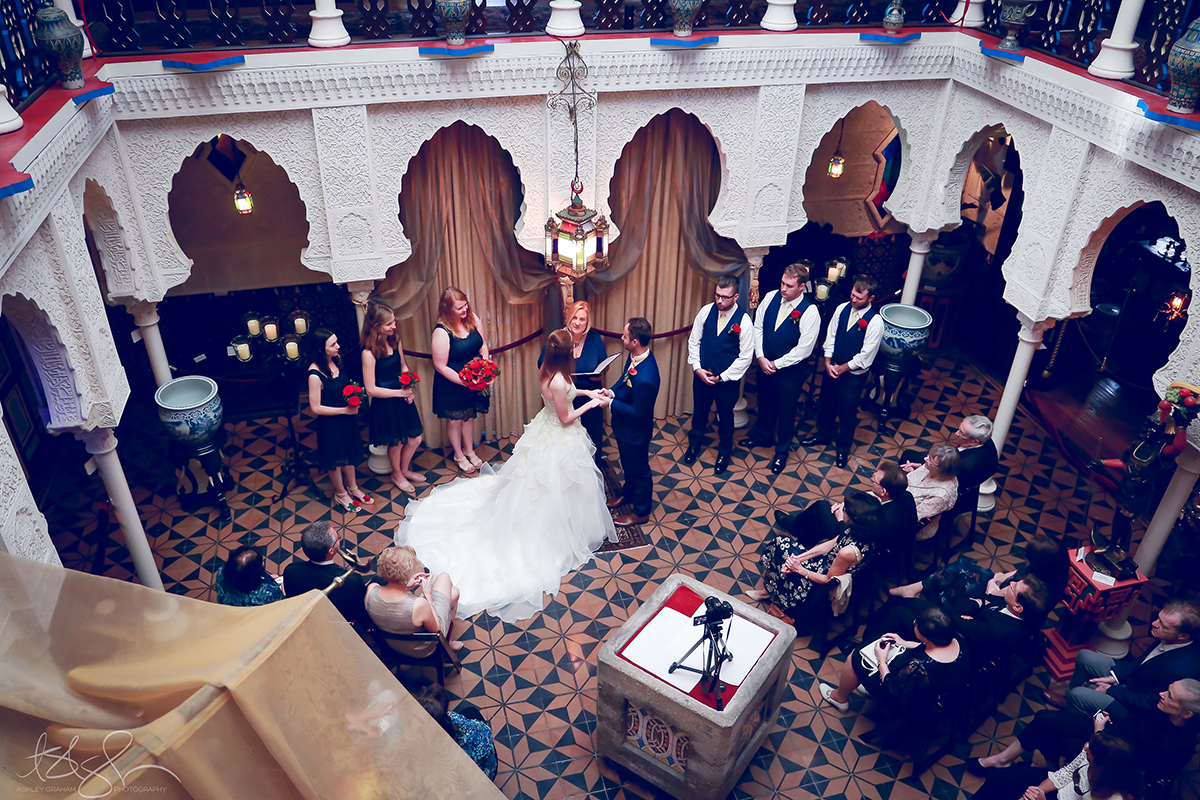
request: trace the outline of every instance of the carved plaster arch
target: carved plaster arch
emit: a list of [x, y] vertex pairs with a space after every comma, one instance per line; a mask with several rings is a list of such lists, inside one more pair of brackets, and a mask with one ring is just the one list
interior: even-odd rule
[[[941, 230], [948, 230], [961, 224], [962, 198], [966, 176], [976, 153], [985, 141], [1006, 130], [1002, 124], [989, 124], [977, 131], [963, 143], [955, 158], [945, 185], [942, 206], [944, 224]], [[947, 221], [952, 213], [955, 217], [953, 222]], [[1016, 141], [1014, 136], [1013, 147], [1016, 147]]]
[[95, 180], [87, 178], [82, 198], [82, 206], [84, 210], [84, 220], [93, 237], [103, 270], [108, 293], [108, 300], [134, 296], [138, 287], [138, 276], [130, 258], [130, 249], [126, 241], [125, 232], [113, 202], [103, 187]]
[[190, 277], [192, 262], [183, 252], [171, 228], [168, 215], [168, 195], [180, 166], [194, 154], [199, 145], [223, 133], [250, 144], [284, 170], [290, 182], [295, 185], [306, 210], [309, 245], [301, 254], [301, 262], [309, 269], [330, 274], [330, 247], [311, 110], [162, 119], [124, 120], [118, 123], [122, 154], [128, 165], [131, 183], [138, 187], [135, 198], [158, 272], [163, 280], [154, 295], [142, 299], [160, 301], [169, 289], [183, 283]]
[[544, 238], [542, 224], [546, 218], [546, 155], [544, 138], [530, 133], [546, 129], [545, 98], [535, 96], [516, 98], [510, 97], [448, 102], [420, 102], [367, 107], [367, 120], [376, 194], [381, 205], [379, 221], [382, 246], [390, 266], [407, 259], [412, 250], [399, 219], [399, 200], [403, 181], [412, 160], [428, 140], [441, 129], [459, 121], [467, 121], [495, 140], [512, 160], [522, 191], [523, 203], [513, 230], [519, 244], [531, 252], [542, 253]]
[[1117, 226], [1122, 221], [1133, 211], [1148, 204], [1144, 201], [1137, 200], [1105, 218], [1092, 233], [1080, 254], [1078, 262], [1072, 272], [1072, 278], [1069, 290], [1069, 316], [1074, 317], [1087, 316], [1092, 310], [1090, 299], [1091, 285], [1098, 257], [1109, 236]]
[[76, 428], [84, 424], [81, 395], [77, 388], [75, 371], [71, 364], [68, 351], [46, 313], [33, 298], [19, 292], [0, 296], [4, 316], [8, 319], [23, 341], [36, 370], [48, 405], [51, 418], [48, 428], [53, 431]]

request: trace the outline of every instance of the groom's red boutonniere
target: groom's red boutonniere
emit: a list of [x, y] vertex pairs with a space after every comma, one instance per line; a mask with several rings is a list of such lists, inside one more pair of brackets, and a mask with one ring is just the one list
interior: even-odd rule
[[868, 326], [868, 321], [865, 317], [859, 320], [859, 325], [860, 329], [866, 329]]
[[632, 377], [636, 376], [637, 372], [636, 368], [635, 368], [631, 366], [629, 370], [628, 371], [628, 377]]
[[730, 330], [733, 334], [737, 335], [741, 333], [741, 326], [735, 323], [735, 324], [731, 326]]

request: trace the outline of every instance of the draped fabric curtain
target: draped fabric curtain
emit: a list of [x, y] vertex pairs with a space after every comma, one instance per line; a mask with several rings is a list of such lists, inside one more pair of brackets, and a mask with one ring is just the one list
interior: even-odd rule
[[[594, 326], [618, 333], [629, 317], [644, 316], [650, 321], [656, 334], [689, 328], [701, 306], [710, 301], [716, 278], [724, 274], [739, 274], [745, 267], [745, 256], [735, 241], [718, 235], [707, 220], [720, 192], [721, 171], [719, 154], [713, 137], [697, 118], [674, 108], [642, 128], [623, 151], [610, 186], [612, 217], [621, 234], [610, 247], [608, 267], [590, 277], [588, 287], [595, 315]], [[655, 342], [652, 347], [663, 381], [654, 412], [658, 418], [692, 411], [691, 372], [687, 365], [687, 331]]]
[[519, 247], [513, 229], [520, 205], [519, 178], [510, 157], [495, 140], [476, 127], [459, 122], [438, 131], [418, 152], [402, 182], [401, 221], [414, 249], [409, 259], [391, 268], [374, 295], [394, 308], [399, 321], [398, 334], [408, 354], [409, 369], [416, 369], [423, 382], [417, 399], [428, 447], [445, 445], [444, 429], [431, 409], [433, 366], [428, 356], [440, 295], [449, 285], [463, 289], [482, 321], [484, 335], [502, 372], [493, 389], [491, 410], [475, 428], [489, 439], [504, 438], [519, 432], [541, 405], [536, 365], [541, 337], [498, 355], [495, 349], [530, 336], [543, 326], [542, 289], [554, 279], [541, 265], [541, 257]]

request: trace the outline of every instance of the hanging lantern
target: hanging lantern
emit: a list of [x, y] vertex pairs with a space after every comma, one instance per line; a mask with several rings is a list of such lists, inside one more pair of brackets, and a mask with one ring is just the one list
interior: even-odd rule
[[572, 181], [572, 200], [570, 206], [557, 213], [546, 222], [546, 266], [567, 278], [579, 279], [607, 262], [606, 241], [609, 226], [605, 217], [597, 212], [584, 206], [580, 194], [583, 190], [583, 183], [577, 178]]
[[841, 147], [844, 131], [845, 117], [841, 121], [838, 143], [833, 156], [830, 160], [828, 166], [827, 173], [830, 178], [836, 179], [841, 177], [844, 171], [846, 161], [841, 152]]
[[235, 186], [234, 197], [234, 205], [239, 214], [244, 215], [250, 214], [253, 210], [254, 201], [250, 192], [246, 190], [239, 176]]
[[1166, 302], [1159, 310], [1158, 314], [1164, 316], [1164, 321], [1169, 322], [1178, 319], [1186, 319], [1190, 297], [1190, 293], [1176, 291], [1170, 294]]

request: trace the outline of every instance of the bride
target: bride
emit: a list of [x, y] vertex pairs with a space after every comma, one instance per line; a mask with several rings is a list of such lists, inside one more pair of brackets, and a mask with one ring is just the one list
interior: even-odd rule
[[[601, 475], [593, 460], [595, 448], [577, 419], [591, 408], [609, 406], [609, 397], [602, 391], [577, 390], [571, 380], [574, 363], [570, 333], [560, 329], [550, 335], [539, 379], [544, 408], [527, 424], [510, 457], [497, 472], [484, 467], [479, 478], [460, 478], [433, 490], [427, 498], [409, 503], [395, 535], [396, 545], [411, 545], [433, 574], [447, 572], [461, 593], [457, 614], [465, 619], [485, 610], [509, 622], [530, 617], [544, 606], [543, 593], [557, 594], [562, 577], [586, 563], [605, 539], [617, 542], [614, 524], [607, 508]], [[576, 394], [592, 398], [578, 409], [571, 406]]]

